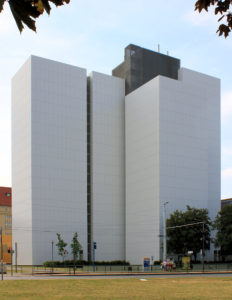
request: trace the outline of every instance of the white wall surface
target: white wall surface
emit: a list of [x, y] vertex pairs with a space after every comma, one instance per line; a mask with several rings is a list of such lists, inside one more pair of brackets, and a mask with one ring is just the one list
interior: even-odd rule
[[[86, 71], [80, 68], [33, 56], [31, 56], [31, 97], [28, 101], [31, 106], [31, 123], [27, 124], [31, 131], [31, 176], [28, 176], [31, 182], [31, 210], [29, 214], [32, 221], [32, 264], [40, 264], [47, 260], [51, 260], [51, 241], [57, 242], [56, 233], [60, 232], [66, 243], [70, 244], [74, 232], [78, 232], [80, 241], [83, 247], [85, 259], [87, 254], [87, 199], [86, 180], [87, 176], [86, 163], [86, 96], [87, 92], [86, 81]], [[54, 248], [54, 259], [58, 259], [56, 246]], [[20, 117], [14, 124], [16, 128], [21, 121]], [[22, 180], [20, 184], [22, 189], [26, 183]], [[19, 205], [22, 205], [23, 199], [19, 199]], [[17, 201], [13, 195], [13, 203]], [[18, 111], [24, 108], [17, 107]], [[27, 152], [28, 145], [24, 148]], [[25, 87], [28, 89], [28, 82]], [[28, 159], [29, 168], [30, 170], [30, 163]], [[25, 248], [29, 246], [26, 243]]]
[[92, 145], [91, 151], [92, 167], [92, 219], [93, 241], [97, 242], [96, 260], [121, 260], [125, 259], [125, 165], [124, 156], [125, 146], [124, 141], [125, 137], [125, 111], [124, 113], [125, 99], [124, 80], [95, 72], [90, 74], [90, 84], [91, 114], [92, 118], [91, 123]]
[[[169, 202], [166, 206], [167, 216], [175, 210], [185, 210], [187, 205], [198, 208], [208, 208], [210, 216], [213, 220], [220, 206], [220, 81], [216, 78], [185, 69], [179, 69], [179, 81], [159, 76], [133, 92], [126, 97], [126, 258], [133, 263], [141, 263], [143, 258], [152, 256], [156, 259], [160, 259], [157, 238], [162, 231], [163, 224], [162, 213], [162, 203]], [[212, 249], [207, 258], [212, 259]]]
[[[216, 78], [183, 68], [179, 70], [179, 80], [177, 81], [160, 76], [160, 202], [169, 201], [168, 205], [166, 206], [167, 216], [176, 209], [181, 210], [186, 210], [186, 205], [198, 208], [207, 208], [212, 221], [220, 208], [220, 104], [220, 80]], [[213, 259], [213, 246], [210, 253], [208, 253], [208, 259]], [[161, 216], [161, 228], [163, 223]]]
[[159, 236], [160, 232], [159, 213], [160, 208], [159, 197], [159, 79], [156, 78], [126, 96], [126, 260], [133, 264], [142, 264], [145, 257], [153, 257], [155, 261], [159, 259]]
[[14, 77], [12, 81], [12, 221], [13, 243], [13, 249], [16, 241], [18, 244], [18, 262], [21, 264], [32, 263], [32, 222], [31, 185], [31, 87], [31, 59], [28, 59]]
[[208, 162], [208, 204], [209, 214], [212, 219], [214, 218], [220, 208], [221, 186], [221, 125], [220, 112], [221, 102], [220, 79], [207, 75], [196, 72], [184, 68], [180, 70], [179, 77], [185, 82], [185, 86], [191, 86], [193, 81], [198, 94], [196, 98], [199, 98], [201, 93], [202, 100], [205, 104], [207, 108], [207, 113], [205, 116], [205, 122], [207, 122]]
[[186, 209], [186, 205], [201, 208], [208, 208], [212, 218], [219, 209], [220, 201], [220, 81], [216, 78], [183, 68], [179, 70], [179, 79], [178, 81], [160, 76], [160, 202], [170, 201], [167, 207], [167, 213], [177, 209]]

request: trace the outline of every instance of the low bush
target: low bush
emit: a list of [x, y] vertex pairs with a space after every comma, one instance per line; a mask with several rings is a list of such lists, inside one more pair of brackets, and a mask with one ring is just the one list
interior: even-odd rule
[[[72, 260], [67, 260], [63, 262], [61, 261], [47, 261], [43, 263], [43, 266], [46, 267], [56, 267], [54, 266], [60, 267], [64, 266], [69, 267], [67, 266], [72, 266], [74, 265], [74, 261]], [[96, 260], [95, 265], [130, 265], [130, 263], [129, 262], [118, 260], [114, 260], [116, 261], [97, 261]], [[79, 260], [75, 262], [76, 267], [78, 265], [92, 265], [93, 263], [94, 262], [90, 262], [83, 260]]]

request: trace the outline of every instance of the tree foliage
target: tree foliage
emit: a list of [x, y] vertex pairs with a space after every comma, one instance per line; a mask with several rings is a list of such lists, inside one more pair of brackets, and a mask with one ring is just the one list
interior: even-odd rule
[[76, 260], [80, 254], [80, 252], [82, 249], [82, 247], [79, 241], [78, 240], [78, 236], [77, 232], [76, 232], [73, 237], [71, 245], [70, 245], [71, 247], [74, 260], [75, 262]]
[[213, 224], [213, 228], [217, 230], [216, 237], [214, 241], [215, 246], [221, 248], [221, 252], [223, 256], [224, 255], [232, 254], [232, 205], [227, 204], [219, 213], [218, 211], [218, 213]]
[[50, 14], [51, 8], [50, 4], [52, 3], [56, 5], [56, 6], [60, 6], [70, 2], [70, 0], [0, 0], [0, 13], [2, 12], [5, 2], [8, 2], [12, 13], [16, 23], [20, 32], [24, 29], [24, 24], [30, 28], [31, 30], [36, 31], [36, 19], [46, 11], [47, 14]]
[[199, 14], [202, 10], [204, 10], [208, 12], [208, 9], [212, 6], [216, 7], [214, 11], [215, 15], [220, 15], [218, 22], [225, 20], [225, 24], [220, 24], [218, 28], [217, 32], [219, 36], [224, 35], [225, 39], [230, 33], [232, 29], [232, 13], [230, 9], [232, 5], [232, 0], [198, 0], [195, 4], [195, 10], [199, 10]]
[[174, 211], [167, 220], [167, 227], [172, 227], [184, 225], [201, 222], [204, 222], [204, 233], [203, 230], [203, 224], [195, 224], [197, 225], [168, 229], [167, 230], [167, 236], [168, 238], [167, 243], [167, 247], [168, 253], [172, 253], [180, 255], [183, 255], [187, 253], [187, 251], [193, 251], [194, 256], [196, 261], [197, 253], [202, 249], [203, 245], [202, 239], [204, 238], [204, 249], [210, 249], [210, 226], [211, 224], [207, 209], [199, 209], [188, 206], [185, 212], [178, 210]]
[[66, 241], [65, 243], [64, 240], [62, 238], [60, 233], [57, 233], [57, 235], [58, 243], [56, 245], [58, 249], [58, 254], [60, 257], [61, 255], [64, 261], [65, 252], [65, 248], [67, 245]]

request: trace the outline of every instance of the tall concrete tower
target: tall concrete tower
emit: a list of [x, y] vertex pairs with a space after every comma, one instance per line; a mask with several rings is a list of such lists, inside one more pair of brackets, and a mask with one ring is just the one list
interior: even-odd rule
[[[12, 83], [12, 188], [13, 203], [12, 207], [13, 221], [13, 240], [18, 243], [18, 264], [40, 264], [47, 260], [51, 260], [52, 252], [52, 241], [57, 242], [56, 233], [60, 233], [66, 242], [70, 244], [74, 233], [78, 232], [80, 241], [83, 247], [85, 259], [87, 252], [87, 160], [86, 149], [87, 145], [86, 110], [87, 85], [86, 78], [86, 70], [76, 67], [42, 58], [31, 56], [14, 77]], [[60, 259], [57, 255], [56, 247], [54, 247], [54, 259]]]
[[[13, 238], [18, 244], [18, 264], [39, 264], [51, 259], [52, 241], [57, 242], [56, 233], [60, 233], [69, 245], [73, 236], [77, 231], [84, 251], [84, 259], [92, 260], [93, 241], [97, 243], [96, 260], [125, 260], [133, 264], [141, 264], [144, 257], [153, 257], [156, 261], [161, 258], [162, 241], [160, 237], [163, 221], [161, 212], [163, 203], [168, 202], [166, 206], [167, 216], [177, 209], [185, 210], [186, 205], [198, 208], [207, 208], [212, 219], [220, 208], [220, 80], [216, 78], [180, 67], [180, 60], [172, 57], [133, 45], [125, 47], [124, 62], [113, 70], [113, 76], [93, 72], [87, 77], [85, 69], [33, 56], [19, 69], [12, 82], [12, 174]], [[59, 258], [54, 250], [54, 260]], [[212, 250], [208, 257], [212, 260]]]

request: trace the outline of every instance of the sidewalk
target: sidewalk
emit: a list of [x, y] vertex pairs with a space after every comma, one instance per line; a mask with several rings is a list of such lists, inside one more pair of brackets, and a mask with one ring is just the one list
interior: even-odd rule
[[104, 273], [92, 272], [88, 273], [84, 272], [80, 272], [76, 274], [58, 273], [34, 273], [33, 275], [28, 273], [27, 274], [15, 273], [11, 277], [11, 274], [4, 275], [4, 280], [46, 280], [69, 279], [107, 279], [139, 278], [155, 278], [186, 277], [184, 276], [193, 277], [205, 277], [209, 276], [210, 277], [226, 276], [232, 277], [232, 271], [224, 271], [222, 272], [187, 272], [189, 273], [183, 272], [143, 272], [139, 273], [135, 272], [125, 273]]
[[194, 272], [191, 271], [187, 272], [78, 272], [75, 274], [70, 274], [59, 272], [53, 272], [55, 273], [47, 272], [35, 272], [30, 275], [35, 276], [45, 275], [52, 276], [65, 276], [69, 277], [92, 276], [145, 276], [162, 275], [169, 276], [176, 275], [180, 275], [209, 274], [232, 274], [232, 271], [209, 271], [201, 272], [203, 271]]

